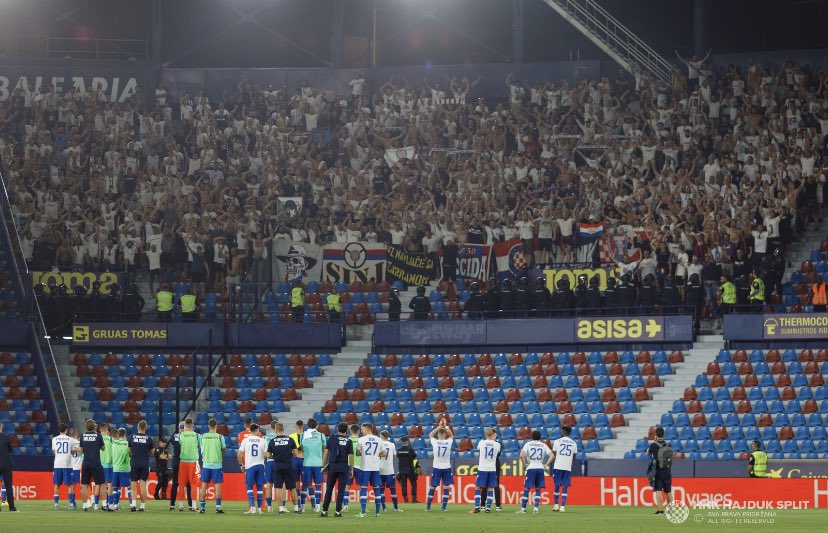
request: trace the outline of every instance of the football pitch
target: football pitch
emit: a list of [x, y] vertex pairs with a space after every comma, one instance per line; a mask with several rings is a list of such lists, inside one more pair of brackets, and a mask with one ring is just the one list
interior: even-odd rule
[[55, 511], [50, 501], [23, 501], [18, 506], [20, 513], [0, 512], [0, 532], [86, 531], [139, 532], [204, 531], [223, 529], [231, 531], [254, 530], [318, 532], [382, 530], [394, 533], [435, 531], [484, 532], [529, 532], [558, 531], [617, 532], [688, 531], [721, 532], [753, 530], [803, 532], [824, 530], [828, 510], [729, 511], [725, 517], [722, 511], [703, 510], [691, 511], [685, 522], [673, 525], [664, 515], [654, 515], [652, 508], [624, 507], [569, 506], [564, 514], [551, 512], [551, 507], [542, 507], [539, 514], [516, 515], [517, 506], [504, 506], [501, 513], [469, 515], [470, 506], [450, 505], [448, 512], [442, 513], [437, 505], [427, 514], [422, 505], [402, 504], [403, 513], [388, 512], [377, 518], [370, 503], [367, 518], [358, 518], [353, 506], [343, 518], [321, 518], [315, 513], [278, 515], [269, 513], [245, 517], [246, 503], [229, 501], [224, 507], [225, 515], [215, 515], [213, 503], [208, 503], [206, 515], [189, 512], [169, 512], [166, 504], [149, 503], [146, 513], [134, 513], [122, 510], [116, 513], [69, 511], [64, 500], [62, 509]]

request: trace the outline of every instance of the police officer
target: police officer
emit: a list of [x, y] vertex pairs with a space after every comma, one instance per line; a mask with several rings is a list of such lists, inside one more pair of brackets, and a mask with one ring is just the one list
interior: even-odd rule
[[548, 317], [551, 300], [551, 294], [547, 286], [547, 281], [545, 276], [541, 276], [535, 280], [534, 302], [535, 316], [538, 317]]
[[[156, 294], [156, 305], [159, 321], [164, 322], [168, 322], [170, 319], [171, 313], [173, 309], [173, 295], [169, 290], [169, 285], [165, 283], [161, 285]], [[93, 285], [93, 298], [95, 294], [95, 290]]]
[[653, 274], [647, 274], [642, 281], [642, 284], [638, 292], [638, 305], [640, 314], [650, 314], [654, 312], [656, 303], [656, 288], [654, 284], [655, 278]]
[[737, 305], [743, 309], [747, 308], [749, 304], [749, 296], [751, 288], [749, 280], [747, 276], [740, 276], [735, 281], [737, 297]]
[[694, 315], [694, 322], [695, 332], [698, 333], [700, 326], [700, 313], [703, 302], [704, 292], [699, 276], [695, 273], [690, 275], [688, 283], [685, 289], [685, 307]]
[[144, 298], [141, 295], [137, 284], [131, 283], [128, 287], [124, 300], [124, 305], [125, 311], [128, 315], [128, 319], [132, 321], [136, 321], [140, 319], [140, 314], [145, 304]]
[[621, 276], [621, 282], [617, 287], [616, 292], [618, 307], [625, 308], [624, 313], [625, 315], [630, 313], [631, 309], [635, 306], [636, 298], [636, 290], [628, 273]]
[[338, 435], [334, 438], [329, 439], [327, 443], [328, 453], [328, 473], [325, 496], [320, 517], [327, 517], [333, 491], [334, 485], [338, 484], [335, 517], [341, 517], [342, 506], [349, 476], [353, 476], [354, 456], [353, 442], [348, 438], [348, 425], [344, 422], [337, 425]]
[[723, 320], [723, 316], [733, 312], [733, 308], [737, 303], [737, 294], [736, 287], [732, 282], [728, 275], [724, 274], [720, 279], [721, 284], [720, 287], [720, 315], [718, 318], [720, 322]]
[[502, 281], [499, 292], [500, 310], [500, 317], [505, 318], [510, 318], [513, 316], [513, 312], [515, 308], [515, 293], [512, 287], [511, 279], [507, 278]]
[[425, 295], [426, 289], [424, 286], [419, 286], [416, 291], [417, 295], [409, 302], [409, 307], [413, 312], [413, 316], [414, 320], [427, 320], [431, 311], [431, 303]]
[[573, 309], [575, 302], [575, 297], [570, 287], [568, 279], [562, 278], [557, 281], [555, 292], [552, 295], [552, 302], [553, 314], [556, 316], [565, 316], [567, 312]]
[[198, 318], [196, 301], [196, 297], [193, 293], [192, 289], [189, 285], [186, 289], [185, 294], [181, 295], [179, 299], [179, 304], [182, 316], [182, 320], [186, 322], [192, 322], [197, 321]]
[[618, 306], [618, 302], [616, 284], [616, 279], [613, 277], [609, 277], [607, 281], [607, 286], [604, 292], [604, 296], [603, 307], [604, 305], [606, 315], [611, 315], [615, 313], [614, 309]]
[[[294, 503], [294, 513], [298, 515], [299, 509], [297, 504], [298, 500], [296, 486], [296, 479], [293, 464], [294, 453], [298, 448], [296, 441], [284, 433], [284, 426], [281, 422], [275, 421], [271, 423], [271, 428], [276, 436], [268, 441], [267, 458], [273, 460], [272, 479], [265, 481], [273, 483], [273, 487], [277, 490], [276, 501], [284, 502], [286, 498], [286, 491], [290, 491], [291, 499]], [[278, 514], [285, 514], [286, 510], [284, 506], [280, 505]]]
[[83, 285], [77, 284], [73, 288], [73, 296], [71, 304], [71, 316], [73, 320], [78, 318], [79, 315], [83, 315], [87, 310], [88, 301], [87, 300], [87, 290]]
[[293, 321], [295, 323], [301, 323], [303, 319], [305, 307], [304, 296], [304, 291], [301, 282], [296, 282], [291, 290], [290, 297], [290, 304]]
[[486, 316], [488, 318], [494, 318], [498, 317], [500, 308], [500, 298], [496, 278], [493, 277], [488, 280], [487, 287], [487, 291], [484, 298], [485, 302]]
[[767, 282], [766, 286], [769, 293], [775, 292], [781, 295], [781, 286], [784, 275], [785, 265], [784, 255], [781, 248], [775, 247], [770, 256], [766, 256], [763, 261], [763, 274], [764, 278]]
[[753, 312], [758, 313], [762, 312], [762, 308], [765, 303], [765, 285], [763, 280], [760, 276], [758, 271], [754, 271], [751, 283], [751, 288], [748, 299]]
[[[91, 312], [91, 319], [97, 321], [101, 319], [105, 312], [105, 300], [104, 296], [101, 292], [101, 282], [97, 280], [92, 283], [91, 292], [88, 293], [87, 302], [87, 307], [90, 314]], [[51, 296], [53, 291], [49, 291]]]
[[576, 308], [581, 309], [586, 309], [587, 307], [586, 297], [587, 285], [587, 276], [583, 274], [578, 276], [575, 291]]
[[674, 314], [677, 312], [677, 308], [681, 303], [680, 293], [675, 285], [674, 277], [668, 276], [665, 280], [663, 288], [661, 292], [660, 302], [662, 309], [662, 313], [667, 314]]
[[748, 472], [750, 477], [755, 478], [762, 478], [766, 477], [767, 463], [767, 454], [761, 450], [761, 441], [754, 440], [751, 445], [752, 451], [749, 459]]
[[401, 302], [399, 298], [399, 291], [396, 289], [392, 289], [389, 299], [389, 321], [399, 321], [401, 313]]
[[479, 283], [473, 282], [471, 285], [471, 295], [466, 301], [463, 308], [469, 320], [480, 320], [483, 315], [484, 302], [483, 297], [480, 291]]
[[122, 319], [123, 303], [121, 296], [121, 286], [117, 283], [110, 284], [110, 292], [108, 298], [105, 299], [104, 308], [105, 312], [107, 315], [107, 321], [112, 319], [108, 317], [113, 317], [117, 320]]
[[597, 275], [589, 279], [589, 285], [584, 293], [584, 299], [585, 309], [589, 309], [591, 314], [597, 314], [598, 310], [601, 306], [600, 281]]
[[409, 437], [403, 436], [400, 440], [400, 447], [397, 448], [398, 468], [398, 473], [397, 478], [401, 486], [401, 490], [404, 502], [408, 503], [408, 487], [409, 481], [411, 486], [412, 503], [419, 503], [417, 499], [417, 481], [419, 468], [416, 451], [409, 445]]
[[326, 302], [328, 317], [330, 323], [338, 323], [341, 319], [341, 313], [342, 309], [340, 297], [335, 288], [326, 296]]
[[528, 278], [524, 276], [519, 279], [517, 288], [515, 291], [515, 302], [516, 316], [520, 318], [525, 318], [529, 316], [529, 310], [533, 307], [532, 298], [533, 294], [529, 288], [529, 282]]

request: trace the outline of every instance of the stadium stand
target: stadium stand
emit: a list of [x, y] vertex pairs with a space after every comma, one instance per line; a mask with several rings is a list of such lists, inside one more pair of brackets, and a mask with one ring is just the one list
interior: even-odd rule
[[[828, 413], [828, 389], [823, 378], [828, 371], [828, 350], [802, 349], [734, 351], [722, 349], [704, 373], [697, 376], [694, 384], [685, 390], [682, 397], [674, 402], [672, 409], [661, 417], [660, 424], [678, 457], [693, 459], [746, 459], [751, 441], [759, 440], [771, 458], [800, 459], [828, 459], [828, 437], [825, 430]], [[645, 456], [648, 440], [653, 438], [655, 426], [624, 457], [631, 459]]]
[[45, 408], [42, 402], [43, 397], [38, 379], [34, 371], [30, 354], [22, 352], [14, 353], [0, 351], [0, 419], [8, 429], [9, 433], [14, 432], [11, 438], [15, 444], [14, 453], [26, 455], [46, 455], [51, 454], [49, 429]]
[[504, 443], [504, 457], [517, 458], [521, 441], [527, 439], [531, 429], [540, 429], [545, 440], [558, 438], [561, 425], [574, 427], [572, 435], [581, 448], [580, 458], [601, 449], [601, 442], [613, 438], [613, 428], [625, 425], [624, 415], [637, 412], [641, 403], [648, 401], [651, 389], [662, 386], [661, 377], [673, 373], [672, 364], [684, 361], [682, 352], [647, 351], [618, 353], [611, 352], [460, 354], [404, 355], [371, 355], [359, 369], [313, 416], [326, 424], [371, 422], [391, 433], [395, 439], [408, 434], [416, 450], [431, 453], [425, 438], [441, 417], [448, 417], [457, 434], [455, 456], [474, 456], [484, 426], [498, 426]]

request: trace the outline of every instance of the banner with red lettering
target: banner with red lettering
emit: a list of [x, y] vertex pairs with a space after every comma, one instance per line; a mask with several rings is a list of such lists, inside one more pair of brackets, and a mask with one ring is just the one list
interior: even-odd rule
[[[793, 509], [828, 508], [828, 478], [757, 479], [747, 478], [674, 478], [672, 487], [674, 498], [692, 508], [772, 509]], [[645, 478], [609, 477], [573, 477], [566, 505], [635, 506], [653, 506], [653, 492]], [[50, 500], [52, 496], [52, 472], [14, 472], [15, 498], [22, 500]], [[474, 504], [475, 475], [455, 476], [449, 502], [470, 505]], [[503, 505], [519, 505], [522, 494], [524, 478], [519, 476], [500, 476]], [[239, 473], [225, 473], [222, 498], [226, 501], [245, 501], [246, 497], [243, 475]], [[418, 483], [419, 501], [425, 501], [428, 475], [423, 475]], [[551, 502], [552, 483], [549, 477], [541, 502], [545, 506]], [[152, 473], [147, 490], [151, 495], [155, 488], [155, 477]], [[214, 487], [210, 486], [206, 498], [215, 499]], [[351, 496], [355, 501], [358, 496], [356, 486], [351, 486]]]

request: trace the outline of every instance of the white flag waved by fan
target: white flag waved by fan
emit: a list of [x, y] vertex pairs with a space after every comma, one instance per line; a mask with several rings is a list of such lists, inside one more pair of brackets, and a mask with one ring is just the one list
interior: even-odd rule
[[407, 147], [386, 149], [385, 158], [389, 166], [393, 166], [402, 159], [406, 159], [410, 160], [415, 157], [416, 151], [414, 146]]

